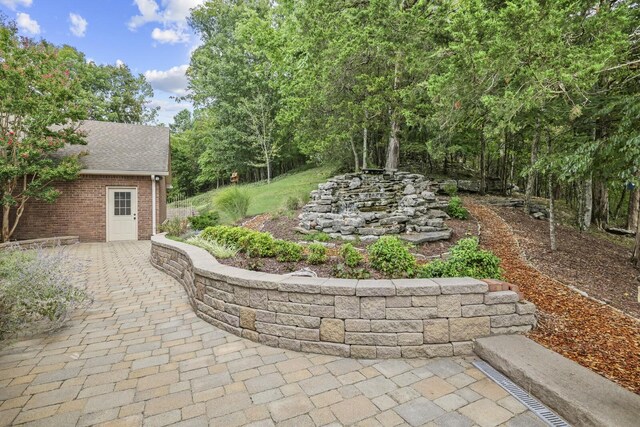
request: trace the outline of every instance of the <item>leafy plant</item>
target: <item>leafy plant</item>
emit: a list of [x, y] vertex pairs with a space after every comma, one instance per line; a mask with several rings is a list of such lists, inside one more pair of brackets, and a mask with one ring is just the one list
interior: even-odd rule
[[250, 257], [271, 257], [275, 256], [276, 245], [275, 244], [275, 240], [271, 234], [262, 232], [250, 231], [250, 233], [239, 239], [238, 243], [241, 249]]
[[239, 251], [237, 247], [224, 244], [217, 241], [204, 238], [200, 236], [196, 236], [189, 238], [186, 242], [195, 246], [201, 247], [215, 257], [223, 259], [228, 258], [234, 257]]
[[37, 332], [59, 326], [66, 318], [69, 312], [87, 300], [88, 296], [85, 291], [73, 286], [75, 276], [83, 266], [76, 260], [71, 258], [66, 251], [59, 248], [52, 250], [39, 249], [28, 251], [14, 249], [3, 251], [0, 260], [0, 339]]
[[188, 219], [190, 224], [193, 229], [198, 230], [203, 230], [208, 227], [218, 225], [220, 217], [217, 211], [210, 211], [197, 216], [189, 217]]
[[236, 186], [232, 186], [219, 192], [214, 199], [214, 206], [225, 214], [233, 221], [236, 221], [247, 216], [247, 214], [250, 202], [250, 197], [246, 191], [240, 189]]
[[449, 182], [445, 184], [443, 188], [446, 193], [451, 197], [453, 197], [457, 195], [458, 189], [457, 184], [450, 182]]
[[304, 235], [303, 240], [308, 241], [327, 242], [331, 240], [331, 237], [326, 233], [318, 231], [315, 231], [308, 234]]
[[340, 255], [343, 259], [345, 264], [349, 267], [354, 268], [358, 266], [364, 259], [363, 255], [350, 243], [346, 243], [341, 246], [340, 251]]
[[165, 222], [159, 226], [159, 231], [164, 232], [171, 236], [177, 237], [181, 236], [187, 232], [189, 222], [186, 218], [175, 217], [170, 219], [165, 220]]
[[447, 209], [447, 212], [451, 217], [464, 220], [468, 218], [469, 214], [468, 210], [465, 208], [463, 206], [461, 198], [457, 196], [455, 196], [450, 199]]
[[434, 277], [471, 277], [479, 279], [489, 278], [500, 279], [502, 276], [502, 271], [500, 267], [501, 260], [493, 253], [479, 248], [479, 243], [477, 238], [466, 238], [459, 241], [451, 250], [450, 257], [446, 260], [435, 260], [423, 266], [419, 272], [419, 277], [427, 278]]
[[303, 247], [297, 243], [284, 240], [275, 240], [274, 247], [275, 256], [277, 261], [282, 262], [295, 262], [300, 261], [303, 257]]
[[218, 225], [219, 226], [207, 227], [200, 235], [201, 237], [209, 240], [214, 240], [222, 244], [229, 246], [234, 246], [239, 247], [240, 239], [254, 232], [248, 228], [234, 226]]
[[333, 269], [333, 276], [338, 278], [353, 279], [359, 279], [361, 280], [365, 279], [369, 279], [371, 276], [370, 272], [363, 268], [351, 268], [343, 264], [336, 264]]
[[369, 261], [373, 267], [391, 277], [413, 277], [416, 272], [416, 261], [409, 251], [406, 245], [399, 238], [392, 236], [384, 236], [368, 247]]
[[309, 263], [314, 265], [321, 264], [325, 263], [328, 259], [327, 254], [327, 248], [323, 245], [319, 243], [313, 243], [308, 246], [308, 254], [307, 259]]
[[296, 196], [288, 196], [285, 202], [285, 206], [287, 210], [291, 211], [295, 211], [301, 208], [304, 204], [300, 198]]

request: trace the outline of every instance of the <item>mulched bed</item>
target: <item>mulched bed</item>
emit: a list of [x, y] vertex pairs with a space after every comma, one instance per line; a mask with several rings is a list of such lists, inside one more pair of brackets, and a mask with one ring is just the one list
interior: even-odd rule
[[[640, 322], [611, 307], [585, 297], [544, 273], [546, 267], [550, 273], [563, 278], [572, 267], [560, 261], [568, 259], [562, 255], [556, 259], [552, 256], [538, 256], [542, 272], [524, 258], [529, 255], [526, 249], [538, 247], [532, 241], [536, 239], [534, 232], [521, 225], [524, 221], [516, 222], [516, 233], [498, 213], [510, 218], [506, 209], [483, 206], [468, 198], [465, 204], [471, 212], [481, 222], [481, 242], [483, 246], [495, 252], [502, 260], [506, 280], [519, 286], [526, 299], [535, 303], [539, 310], [539, 326], [528, 336], [539, 343], [616, 382], [634, 392], [640, 394]], [[575, 258], [591, 250], [590, 261], [596, 264], [589, 269], [600, 268], [604, 270], [614, 269], [609, 251], [602, 252], [598, 249], [608, 243], [597, 239], [596, 245], [586, 246], [583, 242], [576, 247]], [[562, 245], [564, 252], [569, 250], [567, 246]], [[543, 245], [548, 242], [540, 239]]]
[[[218, 260], [222, 263], [236, 267], [252, 270], [278, 274], [285, 274], [307, 268], [313, 271], [320, 277], [334, 277], [334, 268], [342, 262], [338, 255], [338, 247], [346, 241], [337, 239], [330, 241], [328, 251], [329, 259], [325, 264], [317, 265], [310, 265], [306, 261], [294, 262], [279, 262], [271, 258], [250, 258], [241, 253], [232, 258]], [[418, 258], [418, 263], [423, 263], [430, 259], [437, 258], [448, 252], [450, 247], [462, 238], [478, 235], [478, 222], [473, 218], [464, 221], [455, 219], [447, 220], [446, 224], [452, 229], [452, 238], [447, 241], [432, 242], [417, 246], [412, 251]], [[258, 215], [243, 222], [243, 226], [256, 230], [270, 233], [276, 238], [299, 242], [304, 242], [305, 235], [294, 230], [298, 225], [297, 212], [291, 216], [285, 216], [271, 217], [267, 214]], [[361, 249], [366, 261], [366, 247], [372, 243], [358, 242], [351, 242], [356, 247]], [[386, 278], [382, 274], [368, 267], [371, 278], [376, 279]]]

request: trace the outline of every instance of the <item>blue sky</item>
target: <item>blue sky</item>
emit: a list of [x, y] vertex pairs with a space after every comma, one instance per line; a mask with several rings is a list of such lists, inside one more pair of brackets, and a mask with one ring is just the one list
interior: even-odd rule
[[186, 84], [185, 71], [189, 62], [189, 54], [198, 44], [198, 39], [190, 30], [186, 22], [190, 9], [204, 3], [204, 0], [0, 0], [0, 12], [17, 22], [20, 34], [36, 38], [43, 38], [55, 44], [69, 44], [84, 52], [87, 58], [99, 64], [115, 64], [121, 61], [129, 66], [134, 73], [143, 73], [154, 89], [153, 105], [161, 106], [159, 121], [167, 124], [172, 122], [172, 117], [183, 108], [190, 108], [190, 104], [174, 102], [171, 97], [185, 94]]

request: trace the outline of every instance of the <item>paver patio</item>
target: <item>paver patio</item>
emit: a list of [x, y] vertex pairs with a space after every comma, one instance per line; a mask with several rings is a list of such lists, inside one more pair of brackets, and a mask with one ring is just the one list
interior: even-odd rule
[[88, 261], [83, 280], [95, 301], [88, 309], [78, 313], [60, 330], [49, 335], [16, 342], [0, 350], [0, 425], [86, 426], [90, 425], [113, 426], [161, 425], [200, 426], [276, 425], [289, 426], [342, 425], [382, 426], [408, 425], [417, 426], [540, 426], [545, 425], [516, 400], [471, 365], [473, 358], [386, 360], [356, 360], [323, 355], [301, 353], [264, 346], [221, 331], [195, 316], [180, 284], [149, 264], [150, 242], [137, 242], [82, 244], [68, 248], [75, 255]]

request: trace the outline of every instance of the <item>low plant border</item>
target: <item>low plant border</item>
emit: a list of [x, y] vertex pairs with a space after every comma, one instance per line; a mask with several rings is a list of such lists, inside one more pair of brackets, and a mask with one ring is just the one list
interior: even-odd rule
[[152, 237], [151, 261], [154, 266], [175, 278], [182, 284], [197, 315], [218, 328], [266, 345], [294, 350], [358, 358], [434, 357], [472, 354], [473, 340], [484, 336], [528, 332], [535, 324], [535, 307], [532, 303], [520, 300], [520, 294], [511, 285], [497, 286], [495, 281], [488, 282], [467, 278], [368, 280], [299, 277], [249, 271], [221, 264], [202, 248], [168, 239], [163, 233]]

